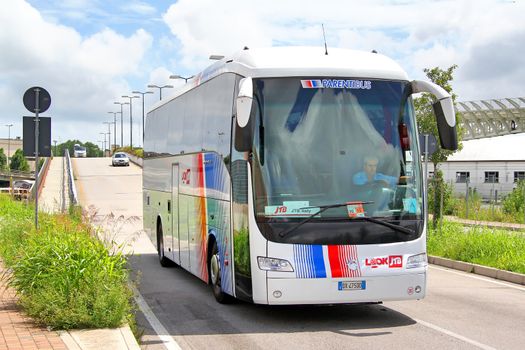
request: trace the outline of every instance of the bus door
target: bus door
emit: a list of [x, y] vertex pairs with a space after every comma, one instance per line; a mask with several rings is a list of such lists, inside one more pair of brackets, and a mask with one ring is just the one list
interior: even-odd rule
[[180, 265], [181, 264], [179, 251], [180, 252], [179, 225], [179, 164], [172, 164], [172, 184], [171, 211], [170, 216], [171, 214], [172, 231], [171, 229], [172, 240], [171, 251], [169, 256], [174, 262]]
[[177, 261], [180, 265], [182, 267], [189, 271], [190, 267], [190, 253], [189, 222], [190, 216], [189, 214], [190, 202], [193, 198], [192, 196], [188, 196], [184, 191], [181, 191], [181, 180], [184, 184], [184, 179], [187, 175], [183, 165], [183, 171], [180, 170], [180, 164], [173, 164], [172, 176], [176, 176], [176, 182], [177, 186], [172, 188], [172, 196], [177, 198], [177, 221], [173, 221], [177, 223], [177, 230], [174, 236], [177, 240], [177, 246], [173, 249], [177, 249]]

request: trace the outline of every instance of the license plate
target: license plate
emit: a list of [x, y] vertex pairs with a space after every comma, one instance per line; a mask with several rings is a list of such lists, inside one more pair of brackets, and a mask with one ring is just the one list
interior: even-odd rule
[[342, 291], [343, 290], [365, 290], [366, 288], [366, 282], [367, 281], [364, 280], [360, 281], [339, 281], [338, 284], [338, 290]]

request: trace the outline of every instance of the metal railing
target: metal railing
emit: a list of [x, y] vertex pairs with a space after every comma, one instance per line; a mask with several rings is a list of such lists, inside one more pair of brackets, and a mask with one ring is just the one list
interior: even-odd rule
[[68, 148], [66, 149], [64, 153], [66, 168], [66, 173], [68, 178], [67, 180], [68, 186], [68, 190], [70, 202], [70, 205], [76, 205], [78, 204], [78, 200], [74, 179], [73, 171], [70, 157]]

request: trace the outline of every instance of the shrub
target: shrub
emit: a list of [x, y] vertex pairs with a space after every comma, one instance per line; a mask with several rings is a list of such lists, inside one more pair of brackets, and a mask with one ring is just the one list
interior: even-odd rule
[[118, 327], [131, 316], [130, 300], [132, 296], [128, 283], [128, 272], [126, 268], [126, 257], [119, 252], [110, 254], [107, 248], [95, 237], [92, 227], [85, 223], [77, 216], [70, 217], [66, 215], [40, 215], [40, 228], [38, 232], [33, 229], [31, 207], [20, 203], [14, 203], [4, 196], [0, 200], [0, 212], [2, 216], [0, 223], [0, 253], [4, 259], [4, 263], [11, 269], [12, 274], [9, 278], [9, 284], [16, 289], [20, 297], [19, 301], [29, 315], [41, 323], [58, 329]]
[[524, 201], [525, 185], [525, 181], [521, 179], [518, 183], [515, 189], [508, 195], [504, 199], [502, 203], [504, 212], [511, 215], [515, 217], [517, 222], [524, 222]]
[[496, 230], [480, 227], [466, 228], [459, 224], [444, 221], [440, 231], [430, 229], [428, 232], [427, 248], [430, 255], [435, 255], [455, 260], [468, 262], [520, 273], [525, 273], [525, 238], [522, 233], [518, 233], [501, 230]]

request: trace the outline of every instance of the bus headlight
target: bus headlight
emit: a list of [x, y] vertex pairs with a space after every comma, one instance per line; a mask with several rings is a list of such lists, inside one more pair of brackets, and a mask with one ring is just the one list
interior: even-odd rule
[[289, 272], [293, 272], [294, 271], [292, 266], [287, 260], [274, 258], [264, 257], [258, 257], [257, 259], [259, 268], [262, 270], [273, 271]]
[[408, 257], [406, 267], [407, 269], [414, 268], [423, 267], [427, 265], [427, 257], [426, 253], [420, 253], [422, 254], [415, 255]]

